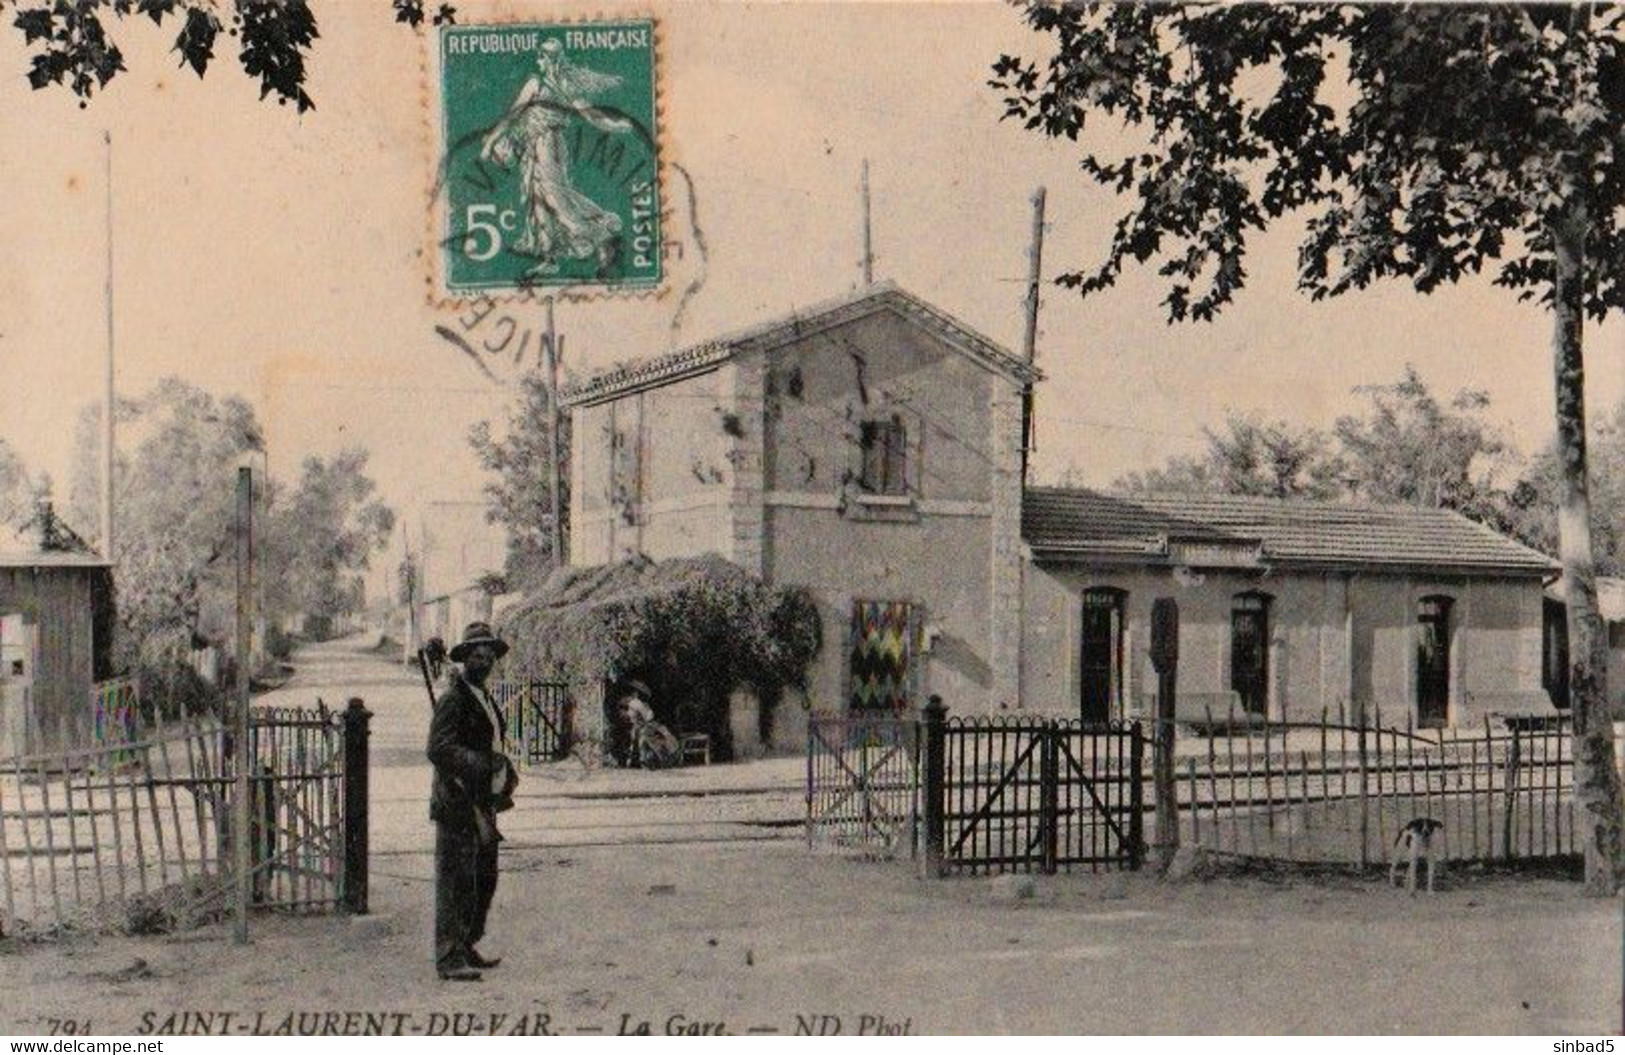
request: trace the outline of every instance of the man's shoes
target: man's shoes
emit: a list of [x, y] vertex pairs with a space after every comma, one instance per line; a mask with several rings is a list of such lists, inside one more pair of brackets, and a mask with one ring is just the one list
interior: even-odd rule
[[476, 950], [470, 949], [467, 955], [468, 963], [474, 968], [485, 970], [498, 967], [502, 961], [501, 957], [486, 958], [480, 955]]
[[482, 974], [472, 966], [459, 966], [438, 969], [438, 977], [444, 981], [469, 982], [477, 982], [482, 980]]

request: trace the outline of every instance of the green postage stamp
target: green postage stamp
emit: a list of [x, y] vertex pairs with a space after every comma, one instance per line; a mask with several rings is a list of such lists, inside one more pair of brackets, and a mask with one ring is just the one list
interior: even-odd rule
[[443, 218], [438, 244], [444, 293], [460, 297], [544, 288], [645, 289], [656, 287], [662, 278], [654, 23], [650, 20], [445, 27], [439, 41], [442, 155], [439, 194]]

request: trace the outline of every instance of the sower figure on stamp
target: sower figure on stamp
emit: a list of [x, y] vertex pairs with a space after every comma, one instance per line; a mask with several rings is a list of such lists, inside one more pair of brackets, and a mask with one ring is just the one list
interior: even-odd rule
[[499, 960], [483, 958], [474, 947], [482, 937], [497, 882], [499, 834], [496, 827], [496, 813], [511, 806], [516, 778], [511, 765], [501, 750], [504, 720], [485, 686], [494, 665], [509, 649], [484, 622], [473, 622], [466, 628], [463, 641], [449, 651], [450, 660], [462, 665], [436, 703], [426, 752], [434, 768], [430, 813], [436, 825], [435, 955], [437, 972], [443, 980], [479, 981], [481, 970], [497, 967]]

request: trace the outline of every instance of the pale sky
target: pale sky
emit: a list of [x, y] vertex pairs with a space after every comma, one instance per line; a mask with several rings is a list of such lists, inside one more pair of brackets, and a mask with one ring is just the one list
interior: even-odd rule
[[[511, 366], [493, 385], [435, 331], [460, 313], [429, 304], [424, 259], [438, 98], [425, 83], [424, 39], [393, 23], [386, 1], [312, 0], [323, 33], [310, 62], [311, 114], [262, 102], [222, 36], [214, 69], [202, 83], [167, 50], [175, 31], [132, 16], [114, 30], [130, 70], [82, 111], [66, 90], [29, 91], [20, 33], [0, 32], [0, 232], [0, 433], [68, 493], [74, 418], [80, 405], [99, 398], [104, 349], [104, 128], [113, 135], [117, 388], [133, 396], [169, 372], [254, 402], [267, 429], [272, 474], [290, 479], [303, 455], [365, 445], [383, 496], [414, 526], [424, 502], [476, 497], [481, 479], [465, 435], [475, 420], [504, 417], [514, 384]], [[686, 242], [664, 298], [560, 305], [568, 364], [578, 371], [666, 351], [848, 291], [859, 281], [859, 167], [870, 158], [877, 277], [894, 280], [1012, 348], [1019, 348], [1032, 189], [1049, 188], [1046, 273], [1095, 263], [1122, 205], [1076, 172], [1076, 149], [999, 122], [1000, 96], [985, 86], [990, 64], [1006, 49], [1037, 55], [1045, 44], [1005, 4], [647, 5], [458, 2], [461, 22], [654, 13], [659, 21], [667, 236]], [[1235, 408], [1322, 427], [1354, 407], [1353, 385], [1396, 380], [1407, 360], [1442, 394], [1471, 384], [1491, 393], [1493, 415], [1527, 451], [1550, 436], [1553, 408], [1548, 317], [1483, 281], [1423, 297], [1395, 285], [1313, 306], [1292, 288], [1296, 244], [1290, 231], [1254, 246], [1248, 288], [1215, 324], [1166, 326], [1155, 276], [1129, 272], [1115, 289], [1085, 302], [1059, 288], [1045, 293], [1038, 361], [1049, 377], [1037, 395], [1040, 477], [1074, 463], [1096, 485], [1200, 447], [1199, 429]], [[1619, 324], [1588, 330], [1588, 400], [1595, 414], [1625, 395], [1625, 363]], [[701, 274], [679, 167], [691, 175], [708, 261], [679, 333], [670, 332], [680, 290]], [[512, 309], [539, 322], [535, 304]]]

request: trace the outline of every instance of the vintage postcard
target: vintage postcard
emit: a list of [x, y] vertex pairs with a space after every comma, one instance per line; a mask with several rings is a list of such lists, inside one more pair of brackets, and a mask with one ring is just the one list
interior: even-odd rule
[[1625, 16], [1603, 5], [572, 2], [568, 0], [0, 0], [0, 863], [0, 1033], [26, 1037], [467, 1036], [1105, 1034], [1539, 1035], [1583, 1053], [1623, 1027], [1621, 896], [1625, 723], [1625, 151]]

